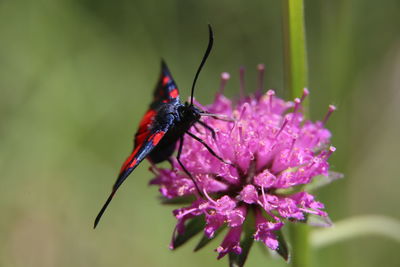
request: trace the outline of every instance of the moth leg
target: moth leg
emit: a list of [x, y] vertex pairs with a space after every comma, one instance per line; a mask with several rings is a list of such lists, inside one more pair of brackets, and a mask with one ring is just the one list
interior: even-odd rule
[[208, 146], [205, 142], [205, 141], [191, 133], [187, 131], [186, 133], [191, 137], [202, 144], [210, 153], [212, 155], [222, 162], [225, 162], [223, 163], [228, 164], [234, 166], [232, 163], [226, 161], [219, 156], [213, 151], [211, 147]]
[[202, 133], [202, 131], [200, 131], [200, 130], [196, 125], [195, 123], [193, 126], [198, 133]]
[[215, 141], [216, 137], [216, 134], [213, 128], [209, 126], [209, 125], [202, 121], [198, 121], [197, 123], [198, 123], [203, 126], [203, 127], [211, 132], [212, 136], [212, 137]]
[[180, 158], [183, 146], [184, 138], [184, 136], [182, 136], [179, 140], [179, 146], [177, 156], [177, 160], [179, 164], [183, 170], [190, 178], [194, 184], [197, 191], [199, 195], [203, 198], [205, 198], [204, 197], [196, 182], [194, 178], [191, 174], [186, 168], [181, 161]]
[[174, 168], [173, 162], [171, 158], [169, 158], [168, 161], [169, 162], [171, 166], [171, 170], [175, 169]]
[[148, 160], [150, 164], [149, 170], [153, 172], [155, 170], [157, 170], [157, 166], [156, 165], [152, 160], [148, 158]]

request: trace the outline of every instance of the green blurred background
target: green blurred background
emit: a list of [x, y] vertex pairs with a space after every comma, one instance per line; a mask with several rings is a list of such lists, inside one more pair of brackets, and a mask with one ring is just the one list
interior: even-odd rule
[[[227, 71], [233, 74], [226, 91], [230, 97], [238, 94], [238, 66], [247, 66], [247, 89], [252, 92], [256, 82], [256, 64], [263, 62], [266, 66], [266, 88], [275, 88], [282, 97], [288, 94], [283, 91], [281, 13], [280, 1], [267, 0], [247, 1], [232, 0], [208, 1], [148, 1], [62, 0], [14, 1], [0, 0], [0, 184], [0, 266], [206, 266], [227, 266], [227, 259], [217, 261], [214, 250], [220, 239], [198, 253], [192, 253], [195, 240], [173, 253], [167, 249], [175, 222], [171, 214], [172, 207], [159, 205], [157, 188], [147, 186], [152, 175], [147, 171], [148, 163], [144, 163], [124, 185], [96, 231], [92, 229], [93, 220], [106, 197], [122, 162], [131, 150], [133, 133], [149, 102], [159, 71], [160, 58], [165, 57], [185, 99], [207, 42], [207, 23], [211, 23], [215, 31], [215, 47], [198, 83], [197, 100], [208, 104], [219, 86], [219, 72]], [[400, 1], [349, 0], [306, 0], [306, 11], [312, 118], [321, 120], [331, 102], [339, 108], [327, 125], [334, 134], [333, 143], [338, 149], [331, 160], [333, 170], [344, 172], [347, 177], [320, 191], [317, 197], [326, 204], [327, 210], [334, 221], [361, 214], [380, 214], [400, 219], [399, 196], [400, 181], [398, 173], [400, 142], [400, 90]], [[399, 245], [386, 238], [373, 236], [335, 244], [315, 251], [317, 266], [400, 266]], [[288, 266], [281, 259], [267, 258], [258, 246], [254, 246], [247, 266]]]

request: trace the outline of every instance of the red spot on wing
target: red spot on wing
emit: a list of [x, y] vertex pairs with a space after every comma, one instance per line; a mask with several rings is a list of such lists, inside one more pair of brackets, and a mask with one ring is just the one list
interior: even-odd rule
[[137, 153], [138, 152], [140, 147], [136, 147], [134, 151], [131, 154], [126, 160], [123, 164], [120, 171], [120, 174], [124, 172], [128, 167], [129, 169], [132, 161], [136, 163], [135, 161], [136, 161], [135, 157]]
[[129, 166], [129, 168], [131, 168], [135, 166], [137, 162], [137, 158], [136, 160], [135, 158]]
[[150, 132], [148, 129], [146, 132], [138, 133], [135, 135], [135, 146], [139, 146], [140, 145], [147, 139], [150, 134]]
[[[156, 114], [156, 111], [151, 109], [147, 111], [143, 117], [139, 125], [139, 128], [146, 127], [149, 125]], [[140, 132], [140, 129], [139, 130]]]
[[163, 86], [167, 85], [170, 80], [169, 76], [165, 76], [164, 78], [163, 76], [162, 84]]
[[151, 124], [153, 120], [156, 115], [157, 114], [155, 110], [149, 109], [143, 117], [139, 125], [139, 128], [135, 136], [135, 147], [141, 145], [144, 141], [146, 138], [150, 136], [150, 132], [149, 127]]
[[177, 89], [176, 88], [169, 93], [169, 94], [171, 98], [177, 98], [179, 95], [179, 93]]
[[[120, 173], [122, 173], [128, 169], [134, 167], [137, 163], [137, 159], [136, 157], [138, 152], [143, 145], [143, 143], [149, 136], [148, 132], [144, 132], [144, 133], [140, 135], [136, 135], [136, 137], [135, 141], [137, 144], [134, 150], [124, 163], [121, 168]], [[149, 141], [151, 141], [153, 146], [156, 146], [160, 141], [165, 134], [163, 130], [152, 135], [149, 139]]]
[[145, 114], [139, 124], [139, 128], [136, 134], [135, 135], [135, 148], [131, 155], [130, 155], [124, 163], [121, 168], [121, 173], [125, 171], [125, 170], [134, 166], [137, 162], [135, 158], [141, 146], [142, 146], [146, 139], [150, 137], [151, 135], [149, 128], [153, 120], [153, 119], [156, 115], [157, 114], [155, 110], [151, 109], [145, 113]]
[[152, 138], [152, 141], [154, 146], [157, 145], [165, 134], [165, 132], [163, 131], [159, 131], [161, 132], [157, 132]]

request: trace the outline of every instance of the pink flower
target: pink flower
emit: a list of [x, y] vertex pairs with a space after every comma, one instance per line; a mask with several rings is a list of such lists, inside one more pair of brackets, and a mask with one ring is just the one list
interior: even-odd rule
[[[214, 129], [215, 139], [210, 131], [200, 126], [192, 127], [191, 132], [205, 141], [215, 153], [231, 164], [227, 164], [214, 157], [200, 142], [186, 136], [181, 157], [181, 161], [194, 178], [201, 192], [197, 191], [191, 179], [185, 173], [176, 160], [172, 160], [172, 169], [152, 167], [157, 177], [151, 183], [160, 186], [160, 191], [165, 198], [171, 199], [193, 195], [195, 200], [190, 206], [173, 211], [178, 221], [176, 229], [178, 234], [184, 233], [187, 221], [199, 216], [204, 216], [204, 233], [207, 238], [213, 238], [218, 230], [223, 227], [229, 227], [228, 232], [220, 246], [216, 250], [220, 258], [229, 253], [241, 254], [242, 250], [240, 243], [243, 228], [248, 216], [254, 216], [253, 235], [254, 240], [262, 242], [272, 250], [277, 250], [280, 245], [275, 234], [289, 221], [305, 221], [307, 214], [327, 217], [323, 204], [315, 200], [312, 195], [299, 189], [301, 185], [310, 184], [315, 176], [328, 176], [329, 165], [327, 161], [336, 148], [329, 146], [331, 134], [325, 127], [326, 121], [335, 108], [330, 106], [328, 114], [323, 121], [312, 122], [304, 119], [301, 104], [309, 93], [305, 88], [302, 98], [289, 102], [276, 97], [274, 91], [270, 90], [262, 95], [259, 90], [254, 96], [242, 98], [235, 104], [221, 93], [229, 75], [225, 73], [222, 76], [222, 86], [211, 105], [200, 108], [208, 112], [228, 116], [232, 121], [222, 120], [204, 116], [201, 120]], [[298, 189], [292, 191], [286, 189]]]
[[256, 209], [256, 215], [255, 213], [256, 218], [255, 223], [256, 221], [256, 231], [254, 235], [254, 239], [258, 241], [262, 241], [266, 246], [273, 250], [277, 249], [279, 245], [276, 235], [275, 236], [274, 231], [280, 230], [284, 223], [280, 222], [275, 223], [267, 220], [264, 217], [259, 209]]
[[241, 225], [234, 227], [230, 228], [229, 232], [228, 233], [225, 237], [222, 243], [216, 250], [219, 253], [218, 258], [219, 259], [226, 255], [227, 253], [232, 252], [236, 254], [241, 254], [242, 250], [240, 246], [240, 240], [242, 229], [242, 225]]

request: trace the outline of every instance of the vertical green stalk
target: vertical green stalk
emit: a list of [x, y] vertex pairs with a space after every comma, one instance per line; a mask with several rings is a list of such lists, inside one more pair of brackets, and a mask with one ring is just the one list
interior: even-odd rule
[[307, 62], [306, 39], [305, 34], [304, 11], [304, 4], [303, 0], [283, 0], [283, 23], [283, 33], [284, 55], [284, 68], [285, 88], [290, 94], [291, 98], [299, 97], [302, 95], [303, 89], [308, 86], [308, 69]]
[[[304, 12], [304, 0], [283, 0], [283, 19], [284, 67], [285, 89], [289, 92], [292, 99], [296, 97], [301, 97], [303, 90], [308, 84], [308, 74], [305, 29]], [[293, 267], [309, 267], [311, 264], [311, 258], [309, 228], [307, 224], [298, 223], [290, 225], [290, 236], [292, 251], [292, 257], [291, 262]], [[303, 104], [305, 114], [308, 115], [308, 101]]]
[[310, 232], [309, 225], [302, 223], [295, 223], [297, 224], [292, 223], [289, 227], [291, 250], [291, 265], [294, 267], [307, 267], [311, 266], [311, 261], [310, 240]]

